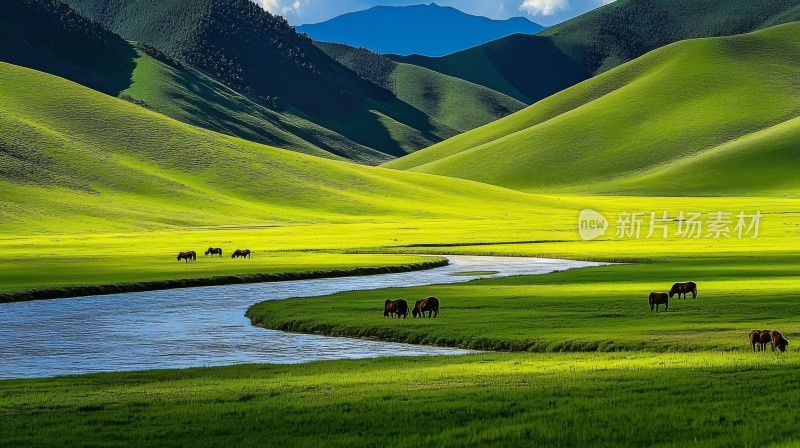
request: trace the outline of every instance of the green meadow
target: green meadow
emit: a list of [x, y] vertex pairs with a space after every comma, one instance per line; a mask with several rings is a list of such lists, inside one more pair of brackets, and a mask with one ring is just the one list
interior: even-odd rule
[[795, 372], [800, 364], [797, 353], [754, 355], [716, 352], [674, 354], [630, 353], [486, 354], [451, 357], [322, 362], [293, 366], [257, 365], [218, 368], [82, 375], [78, 376], [0, 382], [0, 418], [3, 424], [2, 446], [280, 446], [622, 446], [796, 446], [800, 416], [796, 409], [800, 388]]
[[[259, 303], [241, 311], [257, 326], [288, 331], [474, 349], [488, 352], [455, 357], [334, 361], [291, 366], [254, 365], [0, 381], [0, 446], [755, 446], [798, 446], [800, 313], [800, 212], [796, 168], [800, 105], [797, 22], [746, 35], [678, 42], [615, 68], [507, 117], [377, 168], [347, 163], [340, 156], [375, 162], [379, 156], [366, 148], [392, 142], [400, 154], [446, 137], [490, 117], [467, 97], [483, 89], [402, 63], [396, 69], [396, 87], [408, 101], [437, 119], [429, 121], [400, 102], [367, 104], [348, 121], [304, 135], [291, 129], [327, 125], [289, 114], [280, 117], [196, 70], [181, 70], [140, 53], [130, 86], [124, 93], [148, 104], [133, 104], [39, 71], [0, 62], [0, 292], [257, 274], [319, 273], [416, 264], [450, 254], [541, 257], [604, 261], [616, 264], [542, 275], [486, 279], [459, 284], [363, 291]], [[730, 236], [685, 238], [676, 235], [678, 213], [717, 213], [762, 213], [758, 237], [738, 237], [731, 222]], [[442, 310], [438, 319], [384, 319], [381, 310], [386, 298], [416, 298], [439, 296]], [[617, 237], [615, 225], [623, 212], [662, 213], [671, 218], [669, 238], [649, 237], [646, 220], [638, 238]], [[669, 311], [650, 312], [647, 294], [667, 291], [674, 281], [697, 281], [699, 299], [671, 299]], [[787, 353], [750, 353], [747, 336], [751, 329], [779, 329], [790, 342]], [[577, 218], [583, 208], [600, 212], [611, 222], [606, 234], [590, 242], [579, 239]], [[510, 92], [508, 97], [494, 97], [498, 106], [517, 107], [524, 94]], [[439, 93], [432, 99], [411, 88], [418, 78]], [[177, 251], [197, 250], [196, 263], [177, 262]], [[252, 249], [253, 259], [231, 260], [228, 255], [238, 248]], [[356, 137], [363, 121], [386, 131]], [[224, 259], [202, 256], [208, 246], [224, 248]]]

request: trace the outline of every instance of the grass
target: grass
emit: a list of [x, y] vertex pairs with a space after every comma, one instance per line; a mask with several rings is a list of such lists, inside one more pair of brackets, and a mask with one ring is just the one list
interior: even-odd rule
[[798, 413], [794, 410], [800, 389], [795, 373], [800, 362], [797, 354], [727, 354], [706, 352], [689, 354], [486, 354], [452, 358], [387, 359], [315, 363], [293, 366], [265, 365], [90, 375], [0, 382], [0, 419], [3, 425], [2, 446], [126, 445], [201, 446], [466, 446], [646, 446], [790, 446], [797, 441]]
[[[254, 323], [270, 328], [297, 332], [373, 338], [420, 344], [462, 347], [483, 350], [528, 351], [538, 352], [646, 350], [651, 351], [682, 351], [739, 350], [747, 347], [749, 331], [761, 327], [779, 330], [790, 340], [800, 336], [800, 328], [795, 318], [800, 312], [800, 298], [795, 287], [800, 279], [796, 272], [796, 252], [781, 256], [773, 255], [720, 259], [676, 258], [663, 262], [582, 269], [542, 276], [487, 279], [461, 284], [350, 292], [278, 303], [265, 302], [254, 306], [247, 313]], [[383, 299], [402, 296], [411, 302], [432, 295], [442, 300], [440, 320], [422, 319], [383, 321], [380, 314]], [[667, 292], [674, 281], [692, 280], [698, 283], [699, 300], [671, 300], [668, 313], [651, 313], [647, 301], [649, 291]]]
[[[513, 115], [390, 163], [384, 166], [463, 178], [525, 191], [555, 191], [649, 195], [793, 195], [799, 181], [789, 167], [795, 164], [797, 152], [793, 150], [800, 111], [800, 92], [797, 88], [798, 69], [792, 60], [800, 52], [799, 23], [793, 23], [742, 36], [687, 41], [665, 47], [555, 95]], [[581, 123], [581, 132], [575, 132], [575, 123]], [[697, 182], [688, 182], [687, 177], [697, 178]]]

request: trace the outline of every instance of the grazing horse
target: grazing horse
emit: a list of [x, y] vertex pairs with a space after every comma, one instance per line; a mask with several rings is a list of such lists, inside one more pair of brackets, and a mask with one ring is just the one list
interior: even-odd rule
[[[766, 350], [766, 345], [768, 344], [772, 345], [771, 330], [763, 330], [759, 332], [759, 350], [762, 351]], [[774, 352], [774, 346], [773, 349]]]
[[178, 262], [179, 261], [183, 259], [187, 263], [190, 261], [196, 261], [196, 252], [192, 251], [188, 251], [186, 252], [180, 252], [177, 257]]
[[221, 248], [215, 248], [209, 247], [205, 254], [207, 257], [210, 253], [213, 259], [214, 255], [219, 255], [220, 257], [224, 256]]
[[697, 285], [693, 282], [686, 282], [684, 283], [675, 283], [672, 287], [669, 292], [669, 297], [672, 298], [677, 293], [680, 300], [682, 294], [684, 299], [686, 298], [686, 294], [691, 293], [693, 296], [693, 298], [697, 298]]
[[409, 313], [408, 308], [408, 304], [406, 300], [402, 299], [393, 300], [387, 299], [385, 302], [384, 313], [384, 317], [388, 317], [390, 316], [393, 318], [395, 314], [399, 317], [407, 318]]
[[231, 258], [240, 258], [238, 257], [245, 258], [251, 258], [251, 251], [248, 249], [240, 250], [242, 249], [238, 249], [232, 254]]
[[760, 331], [758, 330], [752, 330], [749, 335], [749, 339], [750, 345], [753, 351], [756, 352], [757, 347], [760, 351], [759, 343], [760, 345]]
[[431, 317], [432, 313], [434, 318], [438, 317], [439, 311], [439, 307], [440, 303], [438, 298], [434, 297], [427, 297], [429, 298], [417, 300], [414, 307], [412, 311], [412, 316], [416, 318], [418, 315], [423, 318], [425, 317], [425, 311], [429, 312], [427, 317]]
[[650, 307], [652, 312], [655, 306], [656, 313], [660, 304], [665, 304], [665, 311], [669, 310], [668, 309], [668, 302], [669, 296], [667, 293], [663, 293], [651, 292], [648, 299]]
[[788, 340], [785, 339], [782, 334], [778, 331], [772, 331], [771, 335], [772, 349], [774, 351], [776, 346], [781, 352], [784, 352], [789, 344]]

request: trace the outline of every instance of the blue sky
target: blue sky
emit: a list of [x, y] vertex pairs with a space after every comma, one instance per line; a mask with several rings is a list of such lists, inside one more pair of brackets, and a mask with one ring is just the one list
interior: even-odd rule
[[[436, 0], [435, 3], [444, 6], [451, 6], [470, 14], [484, 16], [496, 19], [504, 19], [516, 16], [523, 16], [542, 25], [551, 26], [615, 0]], [[430, 3], [431, 0], [290, 0], [254, 0], [272, 13], [284, 16], [293, 25], [321, 22], [348, 12], [363, 10], [378, 5], [408, 5], [424, 3]]]

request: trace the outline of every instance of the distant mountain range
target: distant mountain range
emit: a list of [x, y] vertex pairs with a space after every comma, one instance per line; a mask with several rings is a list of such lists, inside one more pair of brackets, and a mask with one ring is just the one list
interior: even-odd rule
[[361, 47], [384, 54], [441, 56], [465, 49], [517, 33], [533, 34], [543, 31], [544, 27], [522, 17], [517, 17], [505, 20], [494, 20], [484, 17], [469, 15], [451, 7], [443, 7], [432, 3], [427, 5], [419, 5], [395, 7], [387, 6], [378, 6], [362, 11], [345, 14], [321, 23], [298, 26], [296, 31], [306, 33], [313, 39], [318, 41], [345, 44], [356, 47]]

